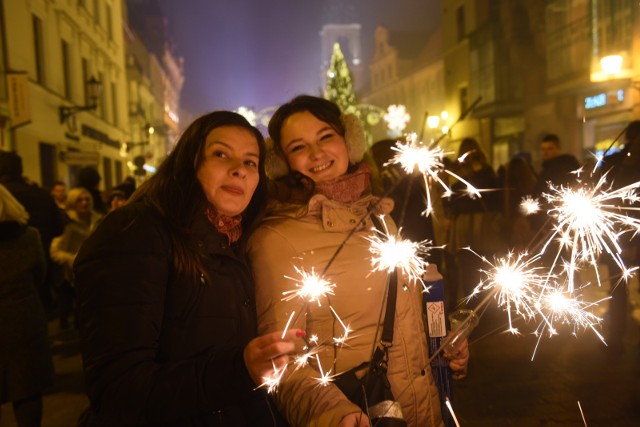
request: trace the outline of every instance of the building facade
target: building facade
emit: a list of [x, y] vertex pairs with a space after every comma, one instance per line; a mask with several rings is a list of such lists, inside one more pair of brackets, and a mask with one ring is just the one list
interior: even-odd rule
[[[400, 104], [405, 106], [411, 117], [404, 132], [414, 132], [422, 135], [425, 141], [440, 137], [441, 125], [434, 128], [427, 126], [426, 116], [439, 116], [445, 110], [444, 83], [442, 53], [442, 33], [440, 27], [428, 35], [424, 33], [412, 33], [392, 31], [380, 25], [374, 32], [375, 46], [374, 57], [369, 65], [370, 81], [369, 88], [362, 99], [364, 103], [378, 106], [385, 110], [391, 105]], [[385, 123], [381, 123], [372, 130], [374, 141], [387, 137]]]
[[[14, 88], [15, 96], [24, 96], [22, 119], [15, 123], [10, 119], [7, 127], [9, 131], [2, 149], [16, 151], [23, 159], [25, 176], [37, 183], [47, 187], [60, 178], [72, 187], [77, 168], [87, 165], [96, 166], [103, 178], [102, 186], [106, 189], [119, 182], [126, 174], [126, 166], [119, 156], [121, 142], [127, 140], [128, 130], [124, 44], [122, 30], [122, 5], [120, 0], [63, 0], [55, 2], [43, 0], [2, 0], [6, 52], [4, 58], [6, 78]], [[90, 80], [100, 82], [98, 96], [92, 99]]]
[[[167, 31], [150, 40], [142, 40], [128, 23], [129, 9], [123, 0], [0, 0], [2, 23], [2, 61], [0, 91], [0, 149], [17, 152], [23, 159], [25, 177], [46, 188], [59, 179], [74, 187], [76, 171], [83, 166], [94, 166], [102, 176], [101, 189], [108, 190], [129, 175], [136, 175], [140, 181], [150, 175], [141, 173], [141, 163], [151, 172], [171, 150], [179, 132], [180, 95], [184, 81], [183, 60], [173, 54]], [[166, 20], [157, 9], [154, 19], [166, 28]], [[138, 12], [145, 15], [144, 5], [132, 1]]]
[[[448, 110], [458, 116], [475, 103], [473, 110], [450, 134], [452, 143], [470, 135], [478, 139], [496, 167], [507, 162], [517, 151], [530, 151], [536, 165], [540, 162], [538, 146], [543, 134], [554, 133], [560, 136], [563, 151], [573, 154], [583, 161], [592, 160], [594, 153], [603, 154], [611, 145], [615, 150], [616, 140], [628, 122], [640, 116], [640, 6], [632, 0], [499, 0], [443, 0], [445, 88]], [[608, 61], [618, 66], [606, 69]]]

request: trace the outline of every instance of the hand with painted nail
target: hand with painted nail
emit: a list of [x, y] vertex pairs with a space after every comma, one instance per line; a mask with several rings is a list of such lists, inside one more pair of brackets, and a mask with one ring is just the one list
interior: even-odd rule
[[289, 358], [288, 354], [293, 352], [295, 348], [294, 340], [302, 338], [305, 334], [305, 331], [298, 329], [291, 329], [284, 333], [281, 331], [271, 333], [257, 337], [250, 341], [244, 349], [243, 355], [245, 364], [250, 375], [255, 384], [259, 385], [263, 383], [264, 379], [272, 375], [275, 369], [280, 370], [288, 363]]

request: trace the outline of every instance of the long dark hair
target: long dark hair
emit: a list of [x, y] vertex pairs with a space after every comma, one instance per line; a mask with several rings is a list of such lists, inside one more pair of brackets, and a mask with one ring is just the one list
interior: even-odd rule
[[207, 201], [196, 173], [204, 160], [206, 138], [212, 130], [225, 126], [233, 126], [246, 129], [254, 135], [259, 147], [259, 183], [248, 206], [242, 214], [243, 235], [241, 239], [242, 246], [264, 210], [267, 196], [264, 163], [266, 152], [263, 135], [241, 115], [228, 111], [215, 111], [198, 118], [188, 126], [179, 139], [175, 147], [159, 167], [156, 174], [138, 188], [128, 203], [143, 201], [152, 205], [166, 221], [169, 233], [175, 252], [174, 264], [178, 271], [193, 275], [201, 271], [198, 257], [192, 247], [193, 243], [189, 237], [188, 228], [197, 214], [202, 213]]
[[[308, 112], [318, 119], [330, 125], [340, 136], [345, 137], [345, 127], [341, 119], [342, 112], [334, 102], [318, 97], [307, 95], [299, 95], [279, 107], [270, 119], [268, 126], [269, 135], [273, 141], [273, 148], [276, 154], [286, 161], [286, 157], [282, 149], [282, 128], [286, 120], [295, 113]], [[299, 172], [290, 170], [289, 174], [272, 182], [269, 190], [270, 196], [277, 200], [303, 204], [307, 202], [313, 193], [315, 185], [312, 180]]]

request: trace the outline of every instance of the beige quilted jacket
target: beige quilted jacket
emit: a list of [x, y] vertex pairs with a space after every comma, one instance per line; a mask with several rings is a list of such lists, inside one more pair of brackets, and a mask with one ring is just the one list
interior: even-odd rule
[[[336, 258], [324, 277], [335, 284], [334, 295], [306, 304], [299, 298], [284, 300], [283, 293], [296, 289], [296, 282], [290, 278], [299, 277], [295, 267], [320, 274], [349, 232], [377, 199], [367, 196], [348, 206], [316, 194], [309, 202], [306, 214], [273, 216], [263, 222], [249, 240], [249, 253], [255, 279], [259, 330], [260, 334], [283, 329], [295, 310], [292, 327], [305, 329], [308, 337], [317, 336], [320, 343], [331, 344], [333, 337], [341, 337], [344, 332], [343, 325], [332, 315], [332, 307], [345, 325], [352, 331], [345, 345], [337, 349], [331, 345], [322, 346], [318, 354], [320, 367], [315, 359], [304, 368], [295, 371], [290, 366], [275, 396], [278, 406], [292, 426], [336, 426], [344, 415], [360, 410], [349, 401], [335, 385], [319, 385], [320, 368], [323, 372], [341, 373], [370, 359], [379, 314], [384, 303], [387, 273], [371, 272], [369, 243], [365, 238], [373, 234], [371, 219], [354, 234]], [[428, 365], [428, 349], [421, 307], [421, 285], [406, 284], [400, 277], [395, 319], [394, 342], [391, 348], [388, 374], [394, 395], [401, 404], [405, 418], [411, 426], [431, 427], [442, 426], [437, 390]], [[384, 199], [378, 210], [389, 212], [393, 203]], [[392, 232], [396, 229], [389, 215], [384, 217]]]

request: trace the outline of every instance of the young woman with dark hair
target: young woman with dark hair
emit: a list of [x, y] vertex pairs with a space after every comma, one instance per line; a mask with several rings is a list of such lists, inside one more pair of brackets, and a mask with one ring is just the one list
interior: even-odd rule
[[286, 363], [295, 339], [303, 334], [301, 330], [280, 331], [257, 337], [253, 278], [245, 262], [244, 244], [265, 203], [264, 142], [260, 132], [237, 113], [219, 111], [200, 117], [188, 127], [157, 173], [139, 188], [126, 205], [110, 213], [82, 248], [75, 264], [84, 370], [91, 408], [86, 417], [86, 425], [133, 426], [239, 426], [278, 425], [281, 421], [270, 406], [266, 393], [258, 387], [274, 368]]
[[[270, 178], [275, 179], [277, 193], [266, 218], [250, 238], [248, 252], [256, 279], [256, 297], [260, 332], [265, 333], [281, 329], [290, 320], [292, 311], [307, 333], [327, 342], [342, 335], [343, 330], [333, 313], [333, 308], [353, 333], [345, 345], [339, 348], [329, 345], [318, 347], [315, 359], [302, 368], [286, 372], [275, 396], [278, 405], [290, 424], [296, 426], [369, 426], [369, 418], [333, 383], [318, 385], [321, 367], [325, 373], [339, 374], [368, 362], [381, 329], [378, 317], [385, 297], [386, 272], [372, 272], [368, 239], [374, 235], [372, 218], [368, 217], [363, 225], [359, 222], [371, 208], [374, 215], [390, 214], [392, 200], [381, 201], [370, 192], [370, 168], [363, 163], [364, 135], [357, 118], [343, 114], [335, 104], [325, 99], [302, 95], [279, 107], [269, 123], [269, 132], [273, 140], [273, 157], [268, 163]], [[402, 413], [410, 426], [443, 426], [438, 394], [428, 363], [427, 335], [422, 317], [422, 286], [399, 276], [393, 342], [388, 353], [388, 377], [394, 397], [400, 404]], [[295, 283], [286, 277], [297, 277], [295, 268], [321, 273], [339, 248], [340, 252], [326, 272], [326, 280], [336, 285], [329, 303], [324, 297], [320, 304], [310, 303], [300, 313], [300, 301], [282, 298], [282, 294], [295, 288]], [[452, 357], [451, 368], [465, 371], [468, 353], [465, 347]], [[387, 216], [390, 233], [396, 232], [393, 221]], [[351, 232], [352, 236], [345, 244], [345, 239]]]

